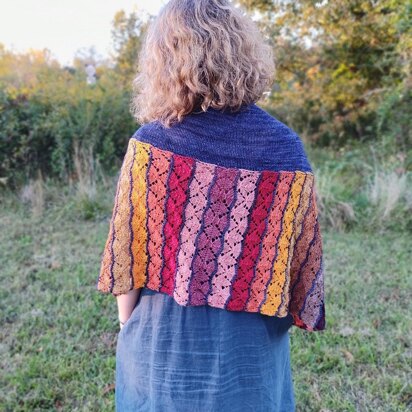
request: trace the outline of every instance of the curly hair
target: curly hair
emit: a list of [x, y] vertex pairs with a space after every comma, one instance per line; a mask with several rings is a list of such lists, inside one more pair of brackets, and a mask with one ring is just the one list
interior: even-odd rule
[[215, 109], [237, 111], [243, 106], [258, 101], [271, 85], [275, 69], [271, 46], [266, 43], [256, 24], [243, 10], [234, 6], [227, 0], [170, 0], [162, 9], [147, 31], [139, 58], [138, 73], [133, 83], [134, 91], [132, 102], [132, 112], [139, 124], [157, 120], [167, 127], [182, 120], [184, 116], [195, 110], [205, 111], [210, 107]]

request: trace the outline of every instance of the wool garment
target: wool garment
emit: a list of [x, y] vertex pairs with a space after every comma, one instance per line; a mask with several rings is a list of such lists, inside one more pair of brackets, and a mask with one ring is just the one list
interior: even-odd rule
[[167, 129], [157, 120], [140, 127], [130, 139], [120, 172], [109, 232], [103, 254], [101, 267], [96, 286], [99, 291], [117, 296], [133, 289], [144, 288], [167, 295], [181, 306], [208, 306], [232, 312], [248, 312], [278, 318], [292, 317], [294, 326], [310, 331], [325, 329], [324, 279], [322, 241], [317, 212], [315, 178], [301, 140], [292, 130], [254, 103], [236, 112], [224, 111], [210, 108], [205, 112], [193, 112], [182, 121]]

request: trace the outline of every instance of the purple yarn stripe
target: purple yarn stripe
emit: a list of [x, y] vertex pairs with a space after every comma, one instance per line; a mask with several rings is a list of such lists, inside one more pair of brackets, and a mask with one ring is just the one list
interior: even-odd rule
[[192, 279], [190, 285], [190, 304], [195, 305], [200, 305], [207, 304], [207, 297], [209, 290], [209, 283], [210, 275], [216, 271], [218, 251], [220, 251], [222, 239], [221, 235], [227, 225], [230, 214], [230, 209], [234, 196], [234, 190], [237, 173], [236, 169], [228, 169], [217, 166], [215, 170], [215, 180], [209, 194], [209, 203], [203, 218], [203, 226], [197, 241], [197, 248], [192, 267], [193, 269]]

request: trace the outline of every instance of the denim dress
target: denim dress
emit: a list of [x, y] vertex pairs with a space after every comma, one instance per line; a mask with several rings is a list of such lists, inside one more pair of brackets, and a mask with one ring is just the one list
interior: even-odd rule
[[117, 412], [272, 412], [290, 412], [295, 410], [290, 360], [289, 329], [292, 323], [291, 318], [275, 318], [256, 313], [234, 312], [208, 306], [180, 306], [169, 295], [143, 288], [132, 314], [118, 334], [116, 353], [116, 369], [115, 402]]

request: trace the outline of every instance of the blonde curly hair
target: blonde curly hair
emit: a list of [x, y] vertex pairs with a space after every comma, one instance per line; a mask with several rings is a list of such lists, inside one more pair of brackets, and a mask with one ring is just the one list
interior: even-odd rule
[[135, 91], [132, 103], [132, 111], [137, 121], [141, 124], [156, 120], [169, 127], [175, 122], [181, 121], [184, 116], [195, 110], [206, 111], [208, 108], [238, 110], [244, 105], [258, 101], [271, 84], [274, 72], [272, 49], [264, 40], [262, 35], [254, 22], [243, 10], [236, 7], [226, 0], [171, 0], [162, 9], [147, 31], [139, 58], [138, 74], [133, 82]]

